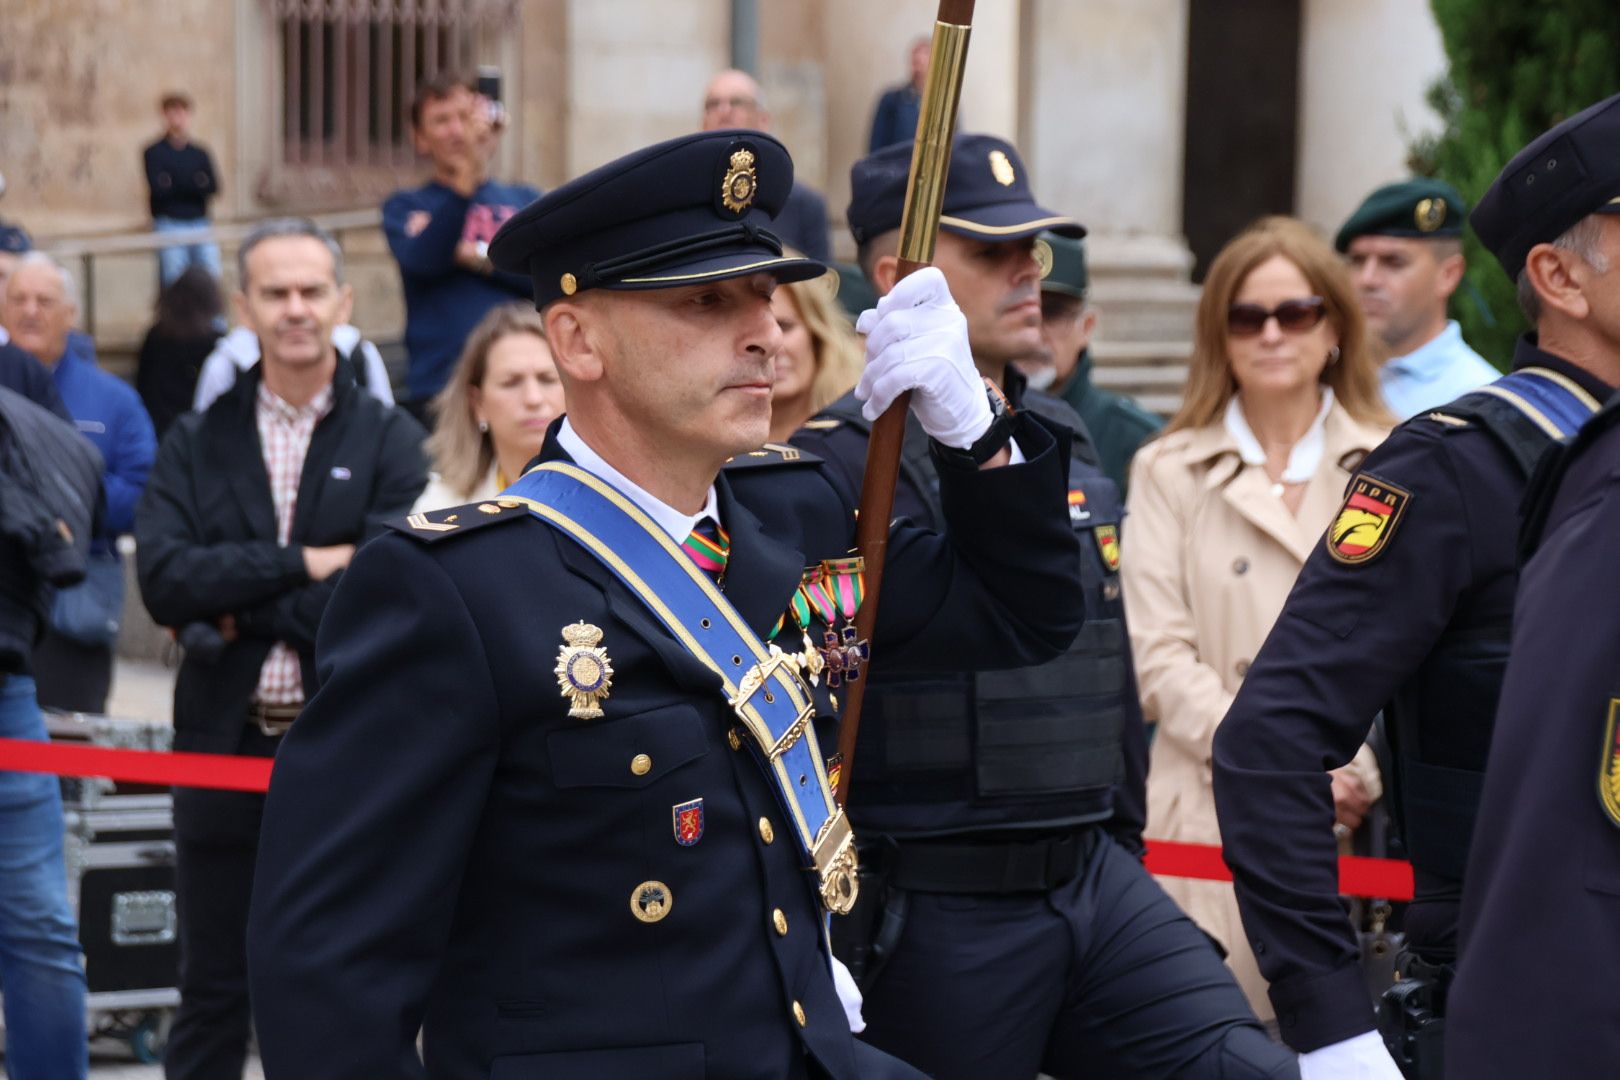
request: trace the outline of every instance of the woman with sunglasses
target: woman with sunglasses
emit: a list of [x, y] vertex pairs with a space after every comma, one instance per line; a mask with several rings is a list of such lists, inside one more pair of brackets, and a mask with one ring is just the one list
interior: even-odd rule
[[[1378, 365], [1348, 273], [1331, 248], [1298, 220], [1274, 217], [1260, 220], [1226, 245], [1210, 266], [1199, 305], [1185, 400], [1161, 436], [1138, 451], [1131, 470], [1121, 572], [1144, 715], [1157, 725], [1148, 784], [1147, 836], [1184, 843], [1220, 844], [1209, 766], [1214, 732], [1279, 612], [1296, 575], [1339, 508], [1351, 470], [1391, 429], [1379, 391]], [[1228, 883], [1163, 877], [1160, 884], [1227, 951], [1229, 962], [1259, 1016], [1270, 1022], [1273, 1013]], [[1333, 779], [1339, 824], [1353, 830], [1382, 789], [1375, 761], [1366, 749]]]

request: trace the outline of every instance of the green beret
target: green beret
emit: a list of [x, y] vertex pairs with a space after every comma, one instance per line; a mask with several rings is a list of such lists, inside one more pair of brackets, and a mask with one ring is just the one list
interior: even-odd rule
[[1380, 235], [1416, 238], [1461, 237], [1468, 209], [1460, 193], [1449, 184], [1434, 178], [1415, 178], [1407, 181], [1386, 185], [1371, 193], [1345, 222], [1335, 237], [1335, 249], [1344, 253], [1355, 238], [1365, 235]]
[[1066, 237], [1050, 232], [1044, 232], [1035, 241], [1034, 255], [1041, 268], [1042, 275], [1041, 290], [1084, 299], [1089, 288], [1089, 276], [1084, 241]]
[[875, 307], [878, 298], [874, 289], [857, 265], [838, 262], [828, 262], [830, 272], [834, 277], [833, 286], [837, 301], [851, 320], [855, 321], [864, 310]]

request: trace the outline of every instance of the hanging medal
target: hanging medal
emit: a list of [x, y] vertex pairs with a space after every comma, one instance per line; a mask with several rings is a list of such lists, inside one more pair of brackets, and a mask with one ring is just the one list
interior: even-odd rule
[[[856, 557], [824, 561], [821, 566], [822, 574], [810, 592], [827, 623], [821, 651], [828, 673], [828, 687], [833, 688], [859, 679], [862, 667], [870, 658], [870, 643], [860, 639], [853, 620], [864, 598], [864, 558]], [[845, 624], [839, 629], [836, 624], [836, 616], [842, 616]]]

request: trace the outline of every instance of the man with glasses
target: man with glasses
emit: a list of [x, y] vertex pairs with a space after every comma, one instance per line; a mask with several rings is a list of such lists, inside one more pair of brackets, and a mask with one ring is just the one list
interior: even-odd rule
[[1463, 341], [1458, 322], [1447, 319], [1447, 304], [1466, 270], [1461, 241], [1468, 206], [1452, 185], [1433, 178], [1418, 178], [1378, 188], [1348, 217], [1335, 238], [1336, 249], [1346, 255], [1369, 328], [1378, 335], [1391, 355], [1379, 373], [1387, 404], [1397, 416], [1404, 420], [1494, 380], [1499, 373]]
[[[762, 89], [753, 77], [741, 70], [729, 69], [712, 76], [705, 90], [702, 120], [702, 131], [736, 128], [770, 131], [771, 117], [766, 108]], [[824, 196], [797, 177], [786, 202], [771, 228], [785, 244], [820, 262], [830, 261], [827, 211]]]
[[[1536, 332], [1519, 340], [1513, 373], [1404, 424], [1362, 462], [1347, 488], [1345, 506], [1308, 562], [1214, 739], [1213, 776], [1225, 856], [1234, 873], [1239, 904], [1286, 1041], [1300, 1051], [1305, 1078], [1398, 1077], [1391, 1051], [1411, 1076], [1437, 1076], [1446, 993], [1458, 958], [1458, 909], [1508, 650], [1517, 574], [1517, 510], [1533, 470], [1547, 449], [1576, 430], [1613, 391], [1620, 288], [1620, 157], [1619, 96], [1561, 123], [1513, 160], [1485, 195], [1470, 222], [1518, 286], [1520, 304]], [[1392, 751], [1395, 810], [1414, 868], [1416, 896], [1404, 918], [1403, 979], [1383, 998], [1376, 1032], [1357, 941], [1339, 896], [1329, 769], [1350, 761], [1382, 708]]]

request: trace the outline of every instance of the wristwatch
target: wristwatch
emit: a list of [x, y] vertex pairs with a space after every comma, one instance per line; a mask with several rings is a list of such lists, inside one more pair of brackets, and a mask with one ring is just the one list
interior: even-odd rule
[[1003, 450], [1011, 441], [1016, 413], [998, 386], [991, 379], [983, 378], [992, 415], [991, 423], [984, 433], [967, 449], [952, 447], [931, 439], [931, 450], [940, 460], [965, 468], [979, 468]]

